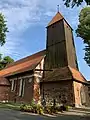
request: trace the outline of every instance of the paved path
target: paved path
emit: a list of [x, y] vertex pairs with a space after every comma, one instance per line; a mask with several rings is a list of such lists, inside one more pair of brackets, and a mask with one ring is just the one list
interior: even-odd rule
[[83, 112], [79, 113], [79, 111], [75, 112], [77, 111], [64, 112], [66, 113], [60, 113], [59, 115], [47, 116], [36, 115], [34, 114], [26, 113], [18, 111], [8, 109], [4, 109], [0, 108], [0, 120], [90, 120], [90, 113], [89, 112], [87, 113]]

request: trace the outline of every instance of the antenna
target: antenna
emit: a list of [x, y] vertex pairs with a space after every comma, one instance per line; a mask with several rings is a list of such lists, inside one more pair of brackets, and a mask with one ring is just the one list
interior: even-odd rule
[[59, 5], [57, 5], [57, 12], [59, 12]]

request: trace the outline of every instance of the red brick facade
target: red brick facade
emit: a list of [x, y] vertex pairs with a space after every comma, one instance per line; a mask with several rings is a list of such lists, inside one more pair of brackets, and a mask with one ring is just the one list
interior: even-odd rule
[[9, 101], [9, 96], [10, 86], [8, 86], [0, 85], [0, 101]]
[[33, 82], [33, 78], [32, 81], [29, 82], [29, 78], [27, 78], [23, 80], [25, 80], [24, 92], [22, 96], [19, 95], [20, 87], [20, 79], [16, 80], [15, 81], [16, 86], [15, 84], [16, 87], [14, 91], [13, 90], [12, 92], [10, 87], [9, 101], [20, 102], [25, 103], [23, 102], [30, 103], [32, 101], [33, 95], [33, 85], [34, 87]]

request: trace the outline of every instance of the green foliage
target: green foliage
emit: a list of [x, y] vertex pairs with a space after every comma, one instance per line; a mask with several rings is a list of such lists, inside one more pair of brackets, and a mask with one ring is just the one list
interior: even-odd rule
[[68, 111], [69, 107], [70, 106], [49, 106], [51, 105], [45, 106], [43, 109], [43, 106], [39, 104], [34, 104], [30, 103], [32, 104], [23, 104], [20, 106], [20, 110], [25, 112], [29, 112], [33, 113], [42, 114], [44, 113], [51, 114], [64, 111]]
[[84, 43], [88, 44], [86, 43], [90, 44], [90, 7], [85, 7], [87, 8], [82, 9], [79, 16], [79, 23], [78, 27], [76, 31], [78, 37], [81, 37], [84, 41]]
[[84, 59], [90, 67], [90, 45], [86, 45], [88, 46], [85, 46], [84, 51], [85, 49], [85, 55]]
[[4, 108], [16, 110], [20, 110], [20, 104], [11, 102], [4, 102], [6, 103], [0, 102], [0, 108]]
[[84, 51], [85, 49], [85, 55], [84, 59], [90, 67], [90, 7], [85, 7], [87, 8], [83, 8], [80, 13], [79, 18], [79, 23], [78, 27], [76, 31], [77, 36], [82, 38], [85, 45]]
[[44, 112], [49, 114], [56, 113], [58, 111], [57, 108], [58, 107], [52, 106], [45, 106]]
[[26, 105], [28, 104], [22, 104], [20, 107], [21, 112], [22, 111], [35, 113], [42, 114], [43, 114], [43, 107], [39, 104], [37, 104], [33, 103], [33, 100], [31, 104]]
[[[4, 15], [1, 13], [0, 14], [0, 46], [4, 45], [6, 41], [6, 34], [8, 31], [8, 30], [5, 19]], [[6, 65], [14, 61], [13, 58], [12, 60], [9, 56], [5, 56], [7, 57], [2, 58], [2, 54], [0, 54], [0, 70], [4, 68], [5, 66], [6, 68]]]
[[8, 32], [8, 28], [7, 27], [4, 15], [1, 13], [0, 14], [0, 44], [1, 46], [4, 45], [6, 38], [6, 33]]
[[15, 61], [9, 56], [5, 56], [3, 59], [4, 63], [8, 64], [7, 65]]
[[9, 64], [13, 62], [15, 61], [11, 58], [12, 57], [7, 56], [3, 58], [2, 59], [2, 54], [0, 54], [0, 70], [4, 68]]
[[66, 2], [65, 3], [66, 7], [70, 7], [71, 5], [72, 9], [76, 4], [78, 6], [82, 4], [84, 2], [88, 5], [90, 5], [90, 0], [62, 0]]

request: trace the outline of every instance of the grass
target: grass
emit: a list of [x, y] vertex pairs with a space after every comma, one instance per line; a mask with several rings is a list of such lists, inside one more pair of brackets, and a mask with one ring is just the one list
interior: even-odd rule
[[0, 108], [4, 108], [16, 110], [20, 110], [20, 105], [22, 104], [14, 103], [0, 103]]

